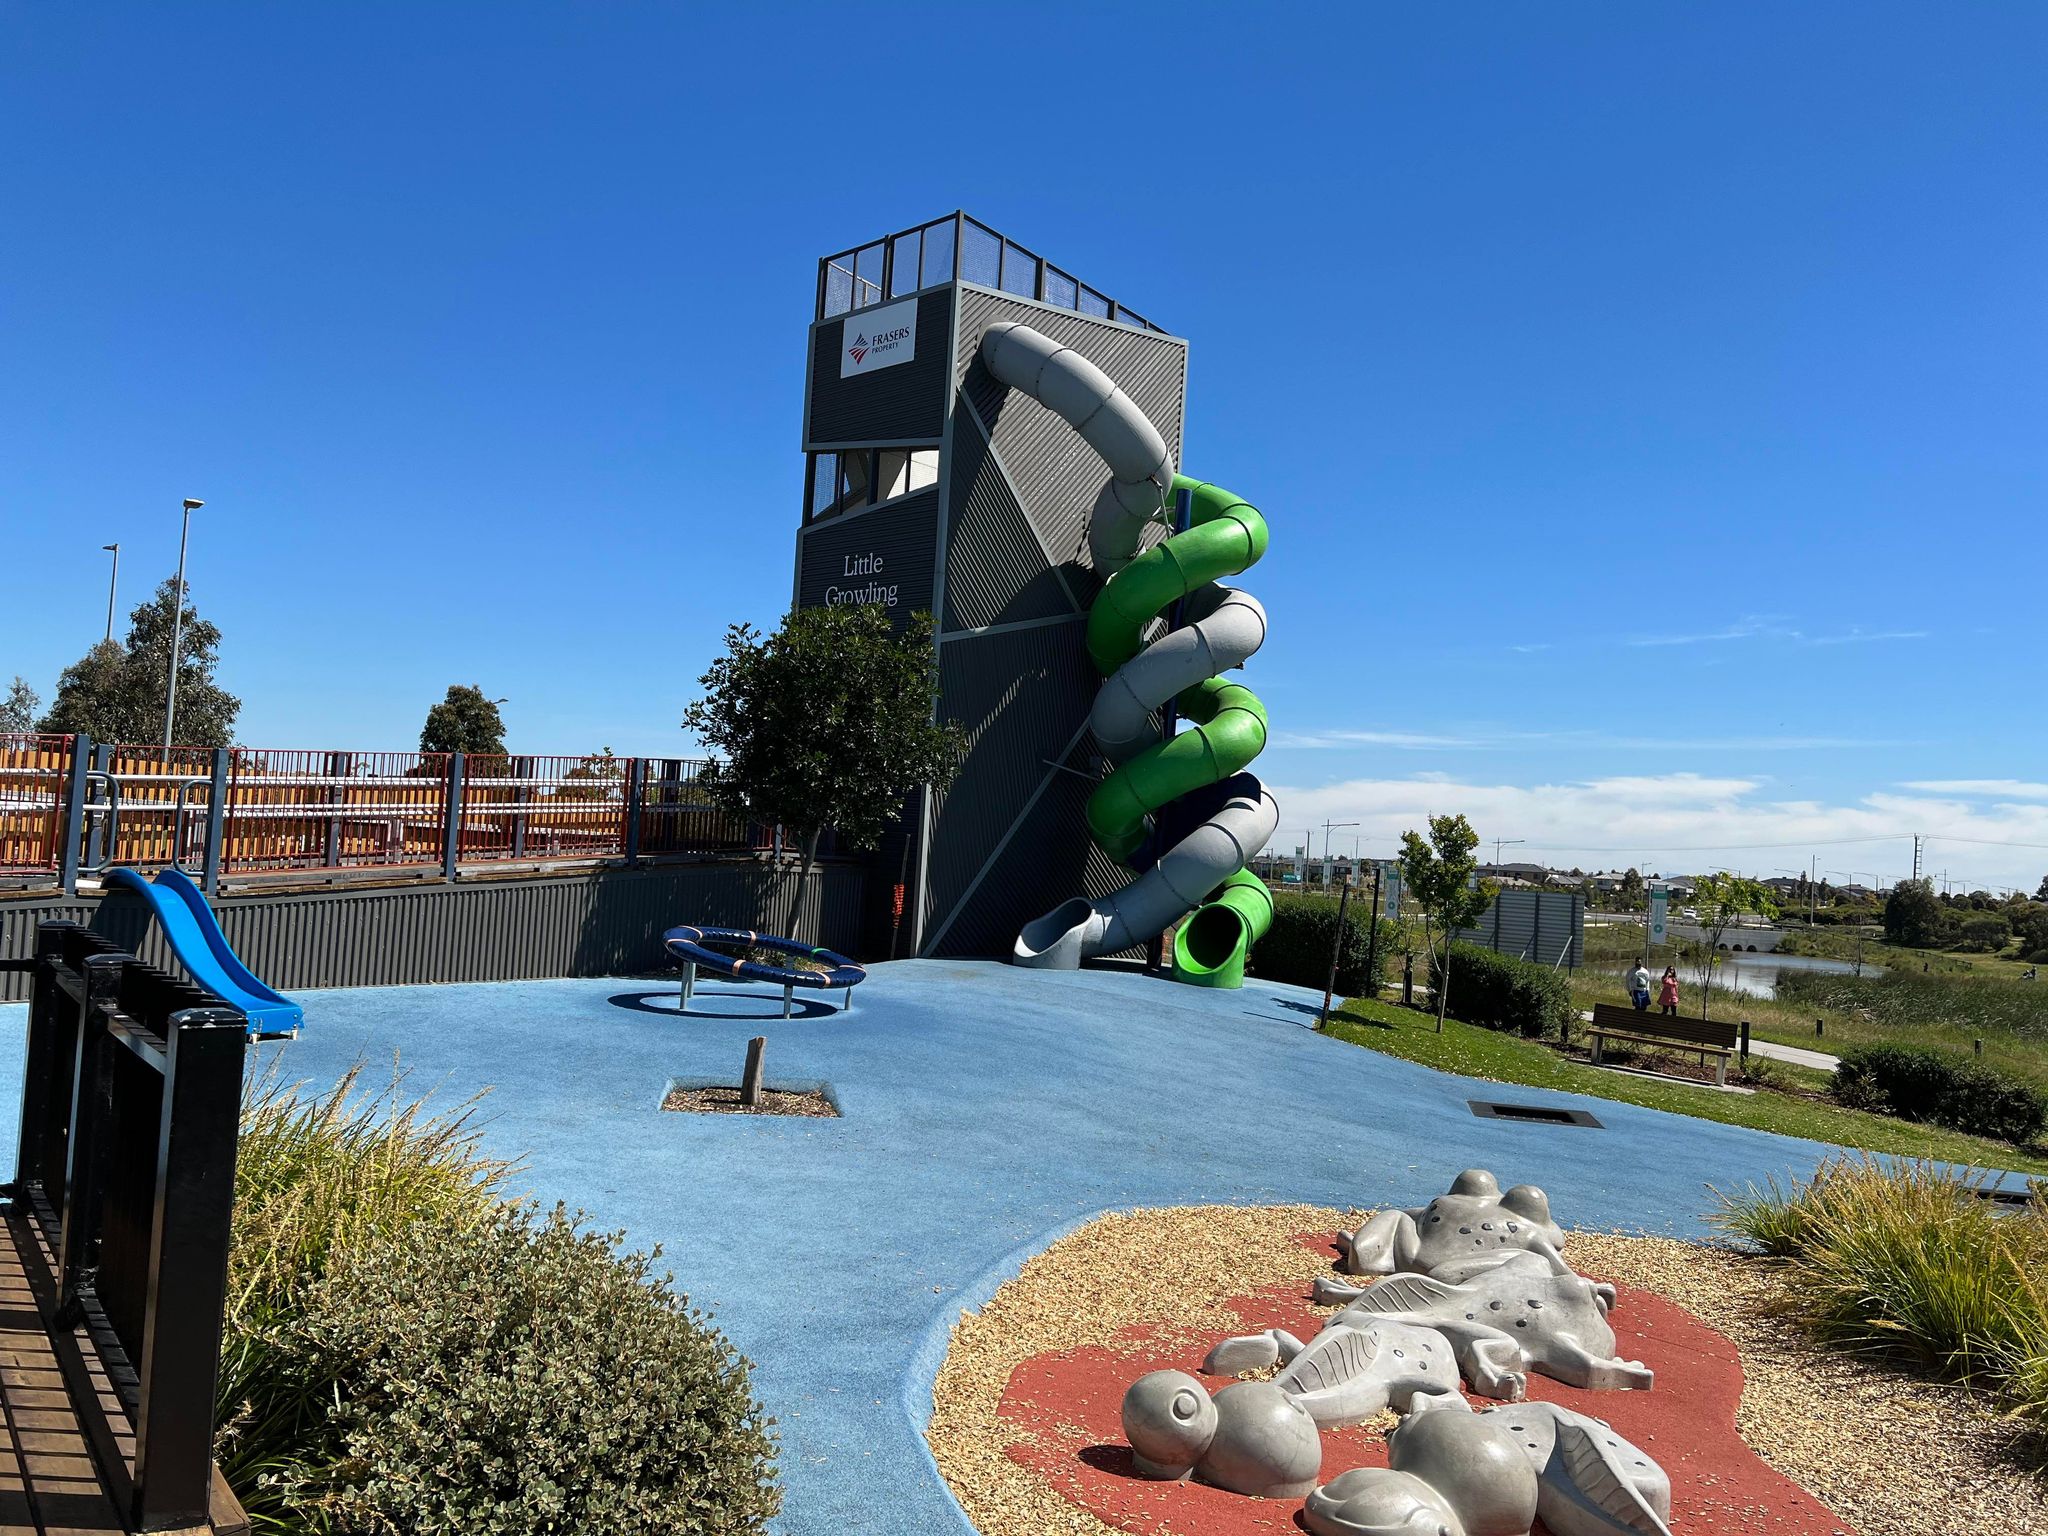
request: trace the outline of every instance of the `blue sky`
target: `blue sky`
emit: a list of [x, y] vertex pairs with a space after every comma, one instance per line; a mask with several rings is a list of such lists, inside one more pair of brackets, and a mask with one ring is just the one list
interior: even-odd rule
[[1268, 510], [1272, 552], [1244, 582], [1271, 610], [1273, 638], [1246, 676], [1270, 703], [1286, 827], [1355, 819], [1368, 852], [1440, 808], [1557, 863], [1905, 871], [1913, 830], [1938, 836], [1929, 863], [1975, 883], [2038, 883], [2048, 846], [2048, 715], [2041, 709], [2048, 393], [2048, 10], [2026, 5], [1588, 5], [1243, 9], [1205, 6], [26, 5], [0, 0], [0, 546], [13, 573], [0, 614], [0, 668], [41, 688], [100, 634], [109, 540], [123, 543], [124, 605], [175, 565], [178, 498], [200, 496], [190, 574], [254, 745], [405, 747], [447, 683], [477, 681], [503, 697], [519, 749], [680, 751], [677, 716], [728, 621], [773, 622], [787, 601], [799, 500], [802, 349], [818, 255], [962, 205], [1193, 340], [1188, 465]]

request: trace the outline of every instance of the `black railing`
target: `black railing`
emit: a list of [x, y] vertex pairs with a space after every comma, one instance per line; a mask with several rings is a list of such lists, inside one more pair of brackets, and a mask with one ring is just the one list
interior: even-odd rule
[[957, 211], [937, 220], [889, 235], [819, 260], [814, 318], [821, 321], [956, 280], [974, 284], [1146, 330], [1163, 330], [1144, 316], [1086, 284], [1040, 255], [967, 215]]
[[[33, 970], [16, 1178], [5, 1191], [35, 1237], [26, 1247], [44, 1256], [49, 1327], [60, 1342], [59, 1357], [105, 1478], [136, 1531], [205, 1527], [213, 1493], [213, 1414], [225, 1298], [246, 1019], [213, 995], [145, 965], [102, 936], [73, 923], [40, 924]], [[116, 1424], [85, 1410], [105, 1401], [103, 1385], [111, 1385], [126, 1423]]]

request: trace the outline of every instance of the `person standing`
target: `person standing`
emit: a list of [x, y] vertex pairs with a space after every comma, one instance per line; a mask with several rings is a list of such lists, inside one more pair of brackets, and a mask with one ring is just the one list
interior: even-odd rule
[[1661, 1014], [1667, 1016], [1676, 1016], [1678, 1012], [1679, 986], [1678, 978], [1674, 967], [1667, 966], [1662, 977], [1658, 1000]]
[[1631, 998], [1634, 1008], [1640, 1012], [1647, 1011], [1651, 998], [1652, 978], [1640, 956], [1636, 966], [1628, 978]]

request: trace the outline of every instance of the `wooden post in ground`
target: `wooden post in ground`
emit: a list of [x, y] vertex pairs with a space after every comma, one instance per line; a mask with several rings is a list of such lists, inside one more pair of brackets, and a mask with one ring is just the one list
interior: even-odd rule
[[762, 1090], [763, 1062], [766, 1041], [766, 1037], [754, 1037], [749, 1039], [740, 1092], [741, 1105], [749, 1108], [758, 1106]]

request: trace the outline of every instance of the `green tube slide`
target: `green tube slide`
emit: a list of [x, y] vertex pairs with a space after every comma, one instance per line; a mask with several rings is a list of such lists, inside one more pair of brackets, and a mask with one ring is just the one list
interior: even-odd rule
[[[1085, 809], [1092, 835], [1113, 858], [1125, 863], [1142, 847], [1152, 815], [1184, 795], [1231, 778], [1245, 769], [1267, 745], [1268, 721], [1262, 701], [1244, 685], [1212, 676], [1183, 691], [1175, 701], [1188, 727], [1120, 764], [1093, 792]], [[1262, 558], [1268, 544], [1268, 528], [1260, 512], [1226, 490], [1176, 475], [1172, 490], [1193, 492], [1190, 527], [1147, 550], [1109, 580], [1089, 613], [1087, 644], [1098, 670], [1109, 677], [1145, 650], [1144, 630], [1154, 619], [1208, 583], [1242, 572]], [[1240, 865], [1179, 928], [1174, 945], [1175, 979], [1201, 985], [1232, 987], [1242, 984], [1246, 954], [1271, 923], [1272, 901], [1263, 882]]]

